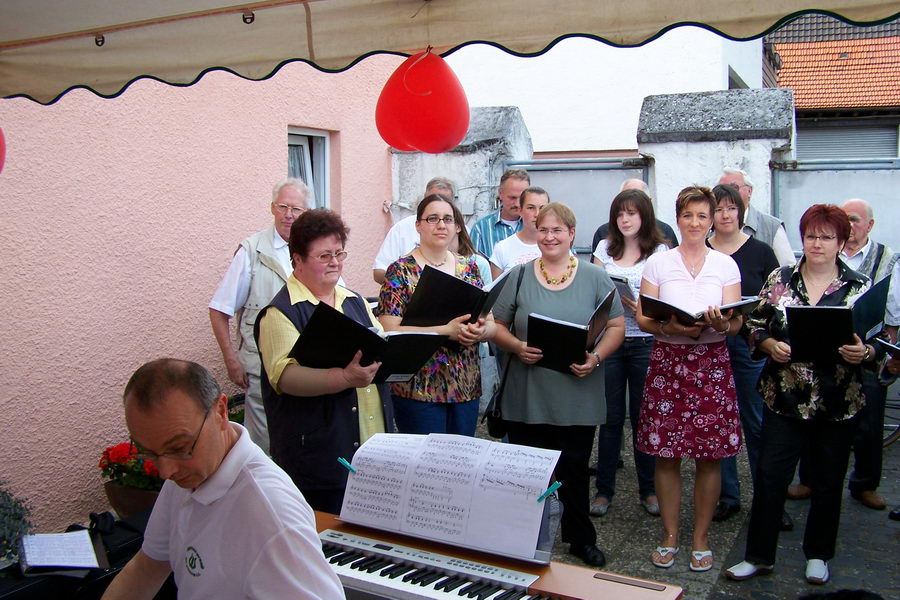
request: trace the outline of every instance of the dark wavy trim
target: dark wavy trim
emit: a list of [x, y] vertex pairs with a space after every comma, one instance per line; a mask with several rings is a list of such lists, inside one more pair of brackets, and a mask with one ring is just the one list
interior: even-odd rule
[[[616, 48], [629, 48], [640, 47], [657, 39], [669, 31], [679, 27], [690, 26], [701, 28], [733, 41], [748, 41], [765, 36], [792, 20], [807, 14], [819, 14], [828, 16], [854, 26], [871, 26], [884, 24], [900, 18], [900, 11], [880, 20], [856, 22], [831, 11], [817, 10], [805, 10], [791, 13], [777, 20], [772, 26], [757, 34], [746, 37], [734, 37], [704, 23], [684, 21], [666, 26], [654, 35], [638, 43], [632, 44], [617, 44], [597, 35], [580, 33], [565, 34], [554, 39], [541, 50], [534, 52], [518, 52], [507, 48], [499, 43], [483, 40], [471, 40], [457, 45], [441, 55], [447, 56], [466, 46], [474, 44], [483, 44], [492, 46], [518, 57], [534, 57], [543, 55], [563, 40], [577, 37], [591, 39]], [[384, 54], [406, 57], [410, 54], [395, 51], [375, 50], [359, 56], [344, 67], [332, 69], [322, 67], [306, 59], [287, 59], [277, 64], [269, 74], [259, 78], [246, 77], [227, 67], [210, 67], [201, 71], [193, 81], [186, 83], [172, 83], [152, 75], [139, 75], [128, 81], [118, 92], [111, 94], [103, 94], [87, 86], [81, 85], [71, 86], [47, 102], [41, 102], [26, 94], [16, 94], [4, 97], [5, 99], [25, 98], [43, 105], [52, 105], [72, 90], [83, 89], [93, 92], [97, 96], [108, 99], [115, 98], [122, 94], [137, 80], [148, 79], [176, 87], [188, 87], [197, 83], [207, 73], [215, 71], [224, 71], [243, 79], [253, 81], [262, 81], [272, 78], [285, 65], [295, 62], [303, 62], [322, 72], [329, 73], [338, 73], [348, 70], [369, 56]]]

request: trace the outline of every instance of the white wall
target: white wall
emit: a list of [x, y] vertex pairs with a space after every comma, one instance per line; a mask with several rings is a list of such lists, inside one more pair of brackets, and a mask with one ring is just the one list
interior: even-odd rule
[[594, 40], [575, 38], [564, 40], [540, 57], [519, 58], [488, 45], [469, 45], [448, 56], [447, 60], [462, 82], [471, 106], [519, 106], [532, 138], [535, 152], [560, 151], [635, 149], [639, 113], [644, 97], [653, 94], [709, 91], [727, 89], [729, 63], [750, 87], [762, 85], [760, 41], [732, 42], [702, 28], [680, 27], [639, 48], [615, 48]]

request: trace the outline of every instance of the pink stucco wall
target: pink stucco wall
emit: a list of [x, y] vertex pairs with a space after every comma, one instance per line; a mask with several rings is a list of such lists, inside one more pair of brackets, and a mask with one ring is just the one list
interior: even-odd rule
[[106, 100], [79, 89], [53, 105], [45, 107], [24, 99], [0, 100], [0, 124], [7, 138], [7, 161], [0, 178], [0, 324], [4, 342], [0, 351], [0, 415], [0, 477], [31, 503], [38, 530], [53, 531], [107, 507], [96, 462], [105, 446], [126, 440], [120, 393], [131, 372], [144, 361], [165, 355], [191, 359], [211, 367], [222, 383], [228, 383], [208, 321], [206, 305], [239, 240], [271, 222], [268, 207], [272, 183], [287, 174], [287, 127], [291, 125], [331, 131], [331, 200], [351, 229], [344, 277], [350, 286], [365, 294], [375, 293], [370, 264], [391, 219], [380, 208], [391, 191], [389, 150], [374, 128], [374, 106], [384, 81], [401, 60], [396, 57], [372, 56], [343, 74], [323, 74], [303, 64], [289, 65], [269, 81], [249, 82], [225, 73], [210, 73], [191, 88], [175, 88], [151, 81], [138, 81], [120, 97]]

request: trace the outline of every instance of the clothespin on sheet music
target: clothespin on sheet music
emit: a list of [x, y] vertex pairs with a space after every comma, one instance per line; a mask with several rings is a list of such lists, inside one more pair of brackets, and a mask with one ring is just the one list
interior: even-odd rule
[[558, 489], [562, 485], [562, 481], [556, 481], [544, 492], [536, 499], [538, 503], [542, 502], [551, 494]]
[[356, 474], [357, 473], [357, 469], [350, 464], [347, 460], [342, 457], [338, 457], [337, 460], [339, 463], [352, 473]]

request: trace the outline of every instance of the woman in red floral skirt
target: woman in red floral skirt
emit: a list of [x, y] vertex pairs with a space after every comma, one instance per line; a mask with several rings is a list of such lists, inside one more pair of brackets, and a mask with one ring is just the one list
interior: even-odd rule
[[716, 207], [715, 197], [708, 188], [692, 186], [681, 190], [676, 201], [677, 224], [683, 241], [677, 248], [649, 256], [643, 274], [640, 294], [661, 299], [693, 313], [703, 311], [703, 320], [693, 325], [684, 325], [673, 318], [667, 321], [657, 321], [637, 311], [637, 322], [641, 329], [655, 336], [640, 414], [637, 444], [639, 450], [657, 457], [655, 479], [664, 531], [663, 541], [651, 554], [651, 563], [665, 569], [673, 565], [678, 549], [679, 520], [682, 482], [680, 470], [682, 458], [693, 458], [696, 465], [694, 525], [690, 569], [696, 571], [708, 571], [714, 563], [707, 536], [720, 491], [720, 459], [738, 454], [742, 442], [735, 388], [724, 337], [737, 334], [742, 325], [742, 316], [719, 310], [719, 306], [740, 300], [740, 271], [732, 258], [704, 245]]

